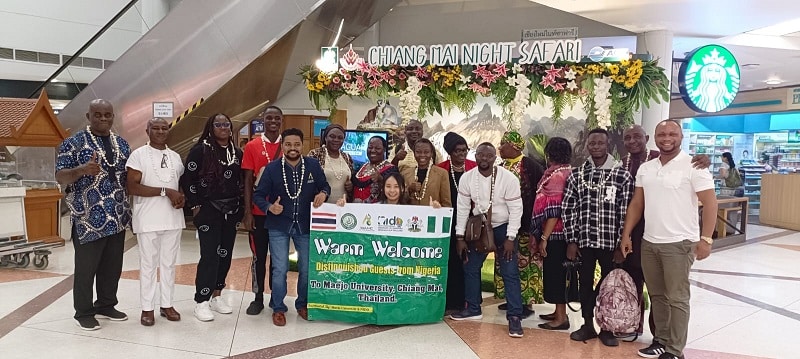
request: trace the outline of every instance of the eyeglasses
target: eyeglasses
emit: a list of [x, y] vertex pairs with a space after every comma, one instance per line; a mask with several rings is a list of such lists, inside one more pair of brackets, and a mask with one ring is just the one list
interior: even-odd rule
[[227, 122], [218, 122], [213, 124], [215, 128], [230, 128], [231, 126], [231, 124]]

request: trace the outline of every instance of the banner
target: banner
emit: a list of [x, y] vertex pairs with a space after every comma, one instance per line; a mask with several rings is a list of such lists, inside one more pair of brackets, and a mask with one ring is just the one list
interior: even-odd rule
[[310, 320], [328, 320], [385, 325], [431, 323], [442, 320], [444, 310], [452, 215], [452, 208], [434, 209], [428, 206], [364, 204], [348, 204], [343, 207], [324, 203], [320, 208], [312, 208], [309, 259], [308, 315]]

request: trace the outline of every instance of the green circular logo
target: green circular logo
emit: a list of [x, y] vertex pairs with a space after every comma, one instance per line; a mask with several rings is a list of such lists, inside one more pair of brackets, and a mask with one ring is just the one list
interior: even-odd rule
[[728, 107], [734, 100], [738, 92], [740, 84], [740, 73], [738, 63], [730, 51], [720, 45], [706, 45], [689, 53], [680, 69], [678, 77], [680, 91], [684, 100], [690, 108], [697, 112], [713, 113], [721, 111]]
[[351, 230], [355, 228], [357, 225], [357, 220], [356, 218], [353, 214], [349, 213], [345, 213], [341, 218], [341, 224], [343, 228], [347, 230]]

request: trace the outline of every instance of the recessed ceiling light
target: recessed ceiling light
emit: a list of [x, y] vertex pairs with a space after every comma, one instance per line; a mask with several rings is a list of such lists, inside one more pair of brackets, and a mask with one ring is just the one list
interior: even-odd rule
[[784, 82], [783, 80], [776, 78], [771, 78], [764, 81], [767, 85], [778, 85]]
[[748, 70], [752, 70], [757, 68], [760, 67], [760, 64], [756, 63], [747, 63], [749, 64], [744, 64], [740, 66], [743, 69]]
[[747, 32], [750, 34], [770, 36], [781, 36], [794, 33], [800, 31], [800, 18], [795, 19], [783, 22], [769, 26]]
[[59, 82], [59, 80], [57, 79], [52, 79], [50, 82], [56, 83], [54, 82]]

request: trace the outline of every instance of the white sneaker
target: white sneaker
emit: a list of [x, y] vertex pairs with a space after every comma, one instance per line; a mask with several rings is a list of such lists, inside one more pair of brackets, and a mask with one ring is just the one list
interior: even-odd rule
[[197, 303], [194, 312], [195, 317], [199, 320], [205, 322], [214, 320], [214, 316], [210, 308], [209, 300], [201, 303]]
[[221, 295], [216, 297], [212, 297], [210, 301], [210, 309], [217, 312], [221, 314], [229, 314], [233, 311], [231, 307], [225, 301]]

